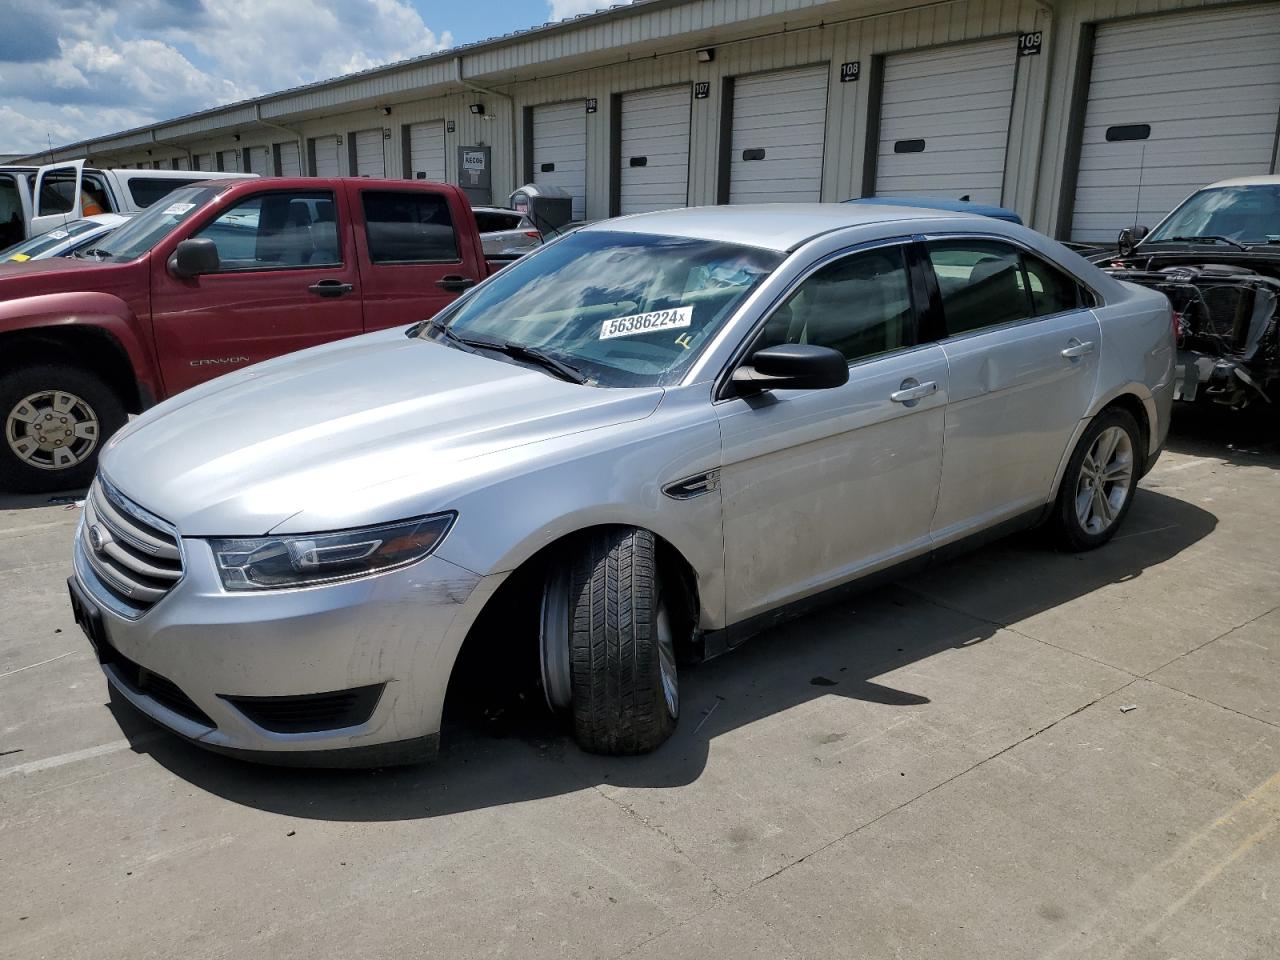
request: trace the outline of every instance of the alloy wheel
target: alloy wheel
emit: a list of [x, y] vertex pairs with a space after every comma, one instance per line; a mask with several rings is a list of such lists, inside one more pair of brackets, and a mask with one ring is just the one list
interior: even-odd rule
[[1082, 530], [1091, 535], [1098, 535], [1109, 529], [1116, 521], [1130, 494], [1134, 478], [1134, 464], [1133, 445], [1129, 433], [1121, 427], [1111, 426], [1100, 432], [1081, 463], [1075, 498], [1076, 515]]

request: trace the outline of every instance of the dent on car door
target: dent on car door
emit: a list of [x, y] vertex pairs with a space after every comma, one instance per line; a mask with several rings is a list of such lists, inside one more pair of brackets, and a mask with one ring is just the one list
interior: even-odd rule
[[1043, 505], [1047, 501], [1055, 472], [1079, 421], [1086, 415], [1095, 389], [1101, 336], [1097, 319], [1087, 305], [1085, 289], [1065, 271], [1012, 244], [985, 238], [938, 238], [925, 244], [947, 358], [950, 394], [946, 410], [943, 477], [932, 534], [939, 545]]
[[840, 255], [805, 277], [769, 316], [752, 350], [787, 342], [827, 345], [841, 351], [851, 363], [849, 381], [842, 387], [824, 390], [775, 391], [716, 403], [723, 441], [722, 489], [728, 616], [736, 622], [929, 550], [929, 523], [935, 510], [942, 456], [943, 409], [947, 398], [946, 361], [940, 346], [921, 342], [905, 246], [892, 245]]

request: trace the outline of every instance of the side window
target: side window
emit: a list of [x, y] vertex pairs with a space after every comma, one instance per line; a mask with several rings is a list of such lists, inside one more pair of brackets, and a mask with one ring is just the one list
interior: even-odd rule
[[801, 283], [766, 323], [764, 344], [805, 343], [831, 347], [841, 352], [850, 362], [915, 345], [914, 317], [904, 247], [894, 246], [856, 253], [824, 266]]
[[196, 181], [190, 179], [178, 178], [167, 179], [140, 177], [133, 177], [128, 182], [128, 188], [134, 203], [140, 208], [146, 208], [180, 187], [188, 185]]
[[7, 247], [24, 239], [26, 232], [24, 213], [16, 181], [13, 177], [0, 175], [0, 248]]
[[[40, 182], [40, 193], [36, 207], [39, 215], [62, 214], [71, 213], [74, 200], [75, 176], [72, 172], [47, 174]], [[34, 190], [37, 175], [33, 173], [28, 175], [30, 189]]]
[[503, 219], [501, 215], [485, 211], [477, 211], [475, 214], [478, 230], [482, 233], [494, 232], [506, 229]]
[[232, 207], [195, 233], [192, 238], [212, 239], [218, 249], [223, 272], [339, 265], [341, 260], [332, 193], [325, 191], [275, 193], [253, 196]]
[[1022, 257], [1035, 316], [1044, 316], [1074, 310], [1081, 306], [1081, 293], [1078, 283], [1072, 278], [1034, 256], [1024, 253]]
[[982, 240], [935, 241], [928, 245], [928, 252], [941, 294], [946, 334], [953, 335], [1033, 317], [1031, 300], [1026, 289], [1019, 252], [1006, 244]]
[[371, 261], [378, 264], [434, 262], [455, 262], [460, 259], [459, 249], [446, 198], [437, 194], [414, 192], [372, 191], [361, 192], [366, 224], [366, 231]]
[[81, 191], [81, 216], [90, 216], [114, 211], [107, 188], [101, 178], [94, 174], [84, 174]]

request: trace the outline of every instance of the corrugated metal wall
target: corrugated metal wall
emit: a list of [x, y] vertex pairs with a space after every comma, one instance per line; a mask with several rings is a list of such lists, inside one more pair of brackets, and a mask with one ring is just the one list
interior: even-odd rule
[[[256, 122], [256, 116], [289, 129], [304, 143], [310, 138], [377, 127], [391, 127], [386, 176], [403, 176], [403, 125], [432, 119], [455, 124], [446, 135], [447, 179], [457, 182], [458, 145], [487, 145], [493, 148], [493, 200], [500, 203], [522, 181], [528, 147], [523, 122], [527, 107], [594, 97], [598, 110], [587, 115], [586, 217], [608, 217], [611, 198], [616, 94], [679, 84], [706, 84], [705, 96], [692, 100], [688, 196], [691, 204], [716, 203], [721, 191], [721, 118], [727, 78], [796, 66], [827, 64], [829, 81], [821, 196], [829, 202], [859, 195], [873, 172], [868, 165], [883, 57], [897, 51], [937, 48], [969, 41], [1045, 31], [1041, 55], [1017, 58], [1002, 201], [1046, 233], [1057, 230], [1074, 168], [1072, 105], [1079, 100], [1079, 72], [1088, 70], [1088, 37], [1095, 22], [1206, 6], [1205, 0], [1054, 0], [1052, 6], [1033, 0], [954, 0], [876, 14], [889, 0], [695, 0], [652, 4], [525, 34], [441, 60], [417, 63], [284, 94], [263, 102], [159, 127], [155, 136], [199, 153], [278, 142], [288, 134]], [[156, 145], [145, 131], [114, 141], [111, 153], [98, 157], [114, 166], [151, 159], [145, 150]], [[840, 64], [857, 61], [861, 67], [857, 82], [841, 82]], [[433, 86], [462, 92], [412, 99], [413, 91]], [[715, 47], [713, 62], [697, 62], [695, 48]], [[348, 149], [339, 150], [341, 173], [350, 174]], [[489, 91], [463, 90], [459, 75]], [[226, 132], [217, 136], [204, 132], [215, 122]], [[470, 113], [470, 104], [484, 104], [483, 115]], [[390, 115], [378, 104], [391, 103]]]

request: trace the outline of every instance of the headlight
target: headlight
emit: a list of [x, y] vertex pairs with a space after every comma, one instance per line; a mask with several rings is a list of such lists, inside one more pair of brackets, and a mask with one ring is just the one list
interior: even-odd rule
[[229, 590], [253, 590], [287, 588], [357, 578], [408, 564], [428, 556], [445, 536], [457, 515], [453, 512], [365, 528], [328, 533], [237, 539], [213, 539], [209, 541], [223, 585]]

